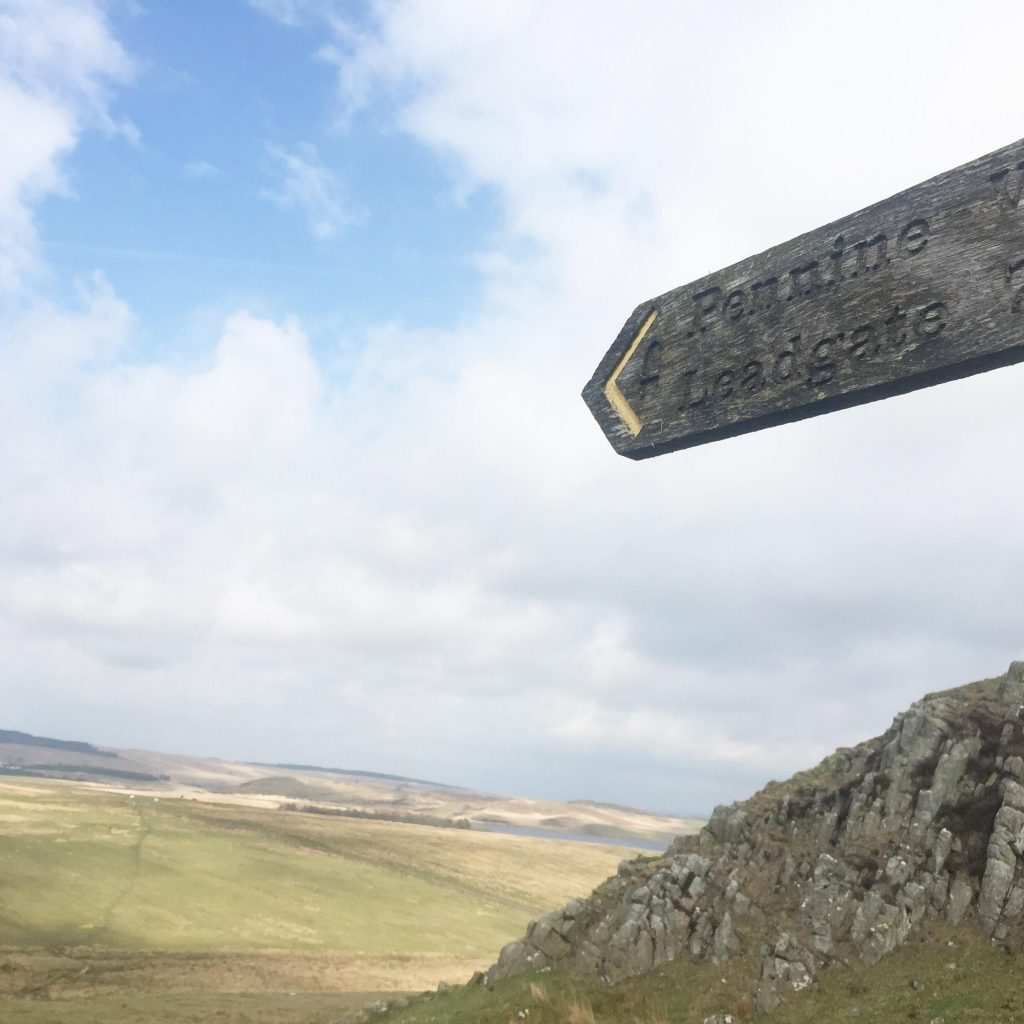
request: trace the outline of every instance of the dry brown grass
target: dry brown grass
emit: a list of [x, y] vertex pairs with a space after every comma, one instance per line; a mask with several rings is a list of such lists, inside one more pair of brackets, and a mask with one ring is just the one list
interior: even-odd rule
[[734, 1012], [734, 1016], [740, 1021], [745, 1021], [751, 1019], [754, 1015], [754, 1007], [752, 995], [744, 993], [738, 998]]
[[566, 1024], [596, 1024], [594, 1012], [590, 1002], [584, 999], [572, 998], [574, 999], [566, 1005]]
[[[338, 953], [195, 954], [104, 950], [79, 947], [73, 950], [27, 950], [0, 946], [0, 1004], [4, 998], [36, 990], [56, 1000], [75, 1000], [163, 994], [173, 999], [185, 993], [268, 993], [294, 991], [310, 993], [353, 992], [401, 992], [432, 990], [441, 979], [451, 984], [463, 983], [475, 971], [489, 966], [488, 958], [463, 958], [440, 955], [368, 956]], [[0, 1005], [0, 1023], [8, 1021]]]

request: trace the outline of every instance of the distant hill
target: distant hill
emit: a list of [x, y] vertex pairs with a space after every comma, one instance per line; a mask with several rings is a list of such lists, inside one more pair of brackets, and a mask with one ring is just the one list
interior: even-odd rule
[[646, 814], [651, 812], [630, 806], [611, 802], [607, 802], [584, 799], [569, 800], [568, 803], [574, 806], [607, 810], [629, 814]]
[[20, 731], [0, 730], [0, 774], [27, 774], [94, 783], [266, 808], [279, 807], [282, 800], [318, 804], [318, 812], [338, 807], [382, 820], [468, 822], [473, 827], [567, 840], [610, 839], [643, 848], [663, 850], [676, 835], [695, 832], [704, 822], [596, 804], [502, 796], [400, 774], [290, 762], [247, 762], [125, 748], [114, 752], [85, 742], [42, 738]]
[[337, 799], [337, 794], [328, 788], [308, 783], [291, 776], [267, 776], [247, 781], [235, 787], [235, 792], [287, 797], [292, 799], [323, 800], [329, 801]]
[[461, 790], [465, 788], [444, 783], [399, 775], [371, 771], [318, 766], [309, 764], [288, 763], [244, 762], [256, 767], [308, 772], [309, 771], [336, 775], [349, 776], [425, 786], [433, 789], [456, 790]]
[[0, 767], [0, 776], [13, 776], [66, 779], [88, 779], [93, 776], [103, 780], [112, 780], [135, 783], [157, 783], [169, 781], [167, 776], [157, 776], [150, 773], [99, 766], [52, 763], [32, 764]]
[[85, 754], [93, 754], [109, 757], [118, 757], [116, 753], [100, 749], [87, 742], [63, 740], [46, 737], [41, 737], [14, 730], [0, 730], [0, 743], [47, 748]]

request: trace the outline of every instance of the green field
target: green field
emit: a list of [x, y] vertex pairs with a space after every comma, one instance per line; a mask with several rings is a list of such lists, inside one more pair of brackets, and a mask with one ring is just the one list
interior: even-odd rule
[[[76, 1001], [75, 1021], [102, 1020], [200, 1020], [210, 1006], [185, 1007], [205, 992], [218, 995], [216, 1020], [302, 1020], [335, 1019], [351, 997], [330, 1006], [301, 1006], [302, 1000], [341, 993], [421, 990], [442, 980], [461, 980], [494, 959], [501, 945], [521, 933], [530, 919], [591, 889], [613, 871], [627, 850], [404, 824], [361, 821], [238, 805], [127, 793], [79, 784], [17, 779], [0, 786], [0, 1020], [64, 1021], [56, 1002]], [[141, 1004], [160, 991], [163, 1017]], [[245, 1000], [221, 1006], [224, 992], [249, 993]], [[278, 996], [285, 1001], [271, 1016], [258, 1016]], [[112, 1018], [108, 1000], [122, 1000]]]

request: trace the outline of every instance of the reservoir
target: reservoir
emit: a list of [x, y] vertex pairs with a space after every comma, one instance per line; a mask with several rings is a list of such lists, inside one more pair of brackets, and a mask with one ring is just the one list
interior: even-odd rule
[[586, 833], [568, 831], [530, 826], [523, 826], [501, 823], [472, 821], [472, 830], [528, 837], [606, 845], [664, 853], [671, 839], [658, 840], [638, 837], [608, 837]]

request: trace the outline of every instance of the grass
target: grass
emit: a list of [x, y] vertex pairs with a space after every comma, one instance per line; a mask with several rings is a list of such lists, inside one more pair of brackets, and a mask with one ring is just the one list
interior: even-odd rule
[[300, 815], [256, 808], [137, 797], [63, 784], [19, 780], [18, 786], [0, 784], [0, 946], [92, 945], [125, 949], [344, 951], [374, 956], [416, 953], [487, 957], [524, 929], [529, 919], [589, 890], [614, 870], [624, 850], [402, 824]]
[[495, 959], [501, 945], [523, 933], [529, 920], [593, 889], [630, 852], [619, 848], [403, 824], [297, 814], [253, 807], [128, 794], [95, 786], [46, 780], [0, 780], [0, 1021], [64, 1021], [73, 1002], [75, 1022], [242, 1021], [340, 1020], [354, 993], [424, 990], [441, 980], [460, 981]]
[[[850, 1020], [862, 1024], [932, 1024], [1022, 1024], [1024, 1020], [1024, 992], [1020, 985], [1024, 956], [995, 949], [974, 930], [936, 928], [921, 942], [909, 944], [875, 967], [836, 967], [825, 971], [813, 987], [793, 996], [767, 1019], [773, 1024], [813, 1024]], [[751, 978], [755, 977], [755, 963], [743, 960], [720, 965], [679, 962], [668, 964], [645, 976], [610, 987], [555, 972], [541, 972], [499, 982], [491, 992], [475, 985], [415, 1001], [409, 1008], [382, 1017], [385, 1024], [506, 1024], [526, 1019], [532, 1024], [697, 1024], [715, 1013], [732, 1014], [738, 1022], [752, 1019]]]
[[73, 1007], [66, 1002], [43, 1002], [26, 1000], [0, 1002], [3, 1024], [146, 1024], [305, 1024], [343, 1024], [359, 1019], [359, 1010], [372, 994], [311, 994], [300, 993], [252, 994], [181, 993], [169, 1002], [166, 996], [133, 993], [74, 1002]]

